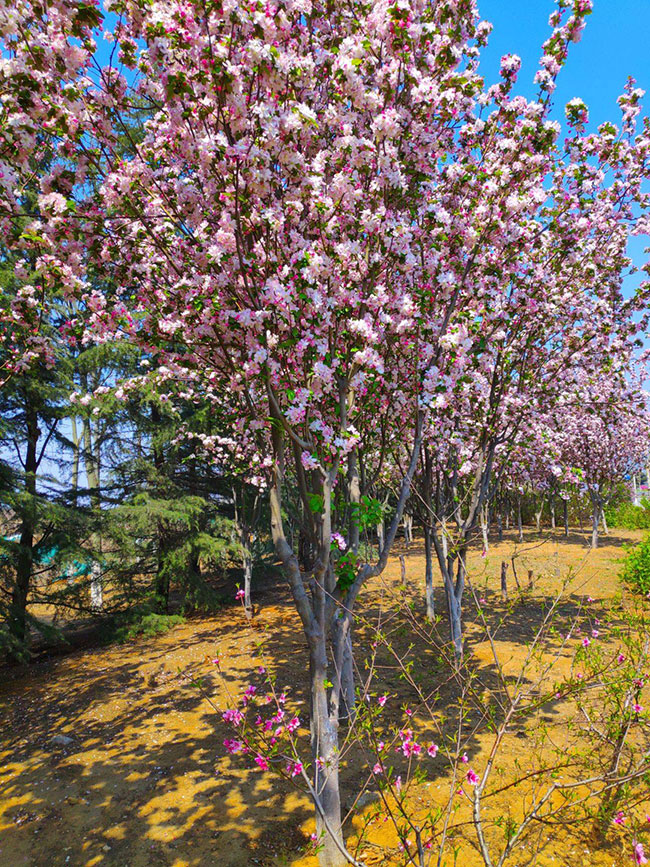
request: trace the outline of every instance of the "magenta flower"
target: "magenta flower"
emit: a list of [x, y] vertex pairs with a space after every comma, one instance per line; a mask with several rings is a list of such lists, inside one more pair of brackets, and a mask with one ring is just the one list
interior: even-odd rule
[[293, 732], [300, 726], [300, 722], [298, 717], [293, 717], [287, 724], [287, 729], [289, 732]]
[[467, 754], [463, 754], [460, 758], [460, 761], [465, 764], [467, 764], [469, 760], [467, 756]]
[[619, 810], [615, 815], [613, 821], [616, 824], [622, 826], [626, 823], [626, 818], [623, 811]]
[[244, 598], [245, 594], [245, 593], [243, 589], [239, 589], [235, 594], [235, 598], [236, 600], [240, 600]]
[[235, 754], [241, 752], [244, 746], [242, 742], [237, 740], [231, 739], [226, 739], [223, 743], [226, 749], [229, 754]]
[[243, 718], [243, 714], [237, 709], [228, 709], [222, 713], [222, 717], [225, 721], [233, 725], [238, 725], [242, 722]]
[[431, 743], [427, 748], [427, 753], [431, 758], [436, 757], [438, 750], [438, 745]]
[[287, 770], [291, 777], [294, 777], [302, 773], [303, 767], [302, 762], [294, 762], [296, 763], [291, 763], [287, 765]]
[[617, 661], [618, 663], [622, 663], [624, 662], [626, 658], [624, 654], [620, 653], [617, 657]]
[[635, 864], [640, 865], [647, 864], [648, 860], [645, 856], [644, 848], [642, 843], [635, 841], [633, 843], [634, 848], [633, 853], [633, 859]]
[[582, 641], [582, 645], [585, 647], [587, 647], [589, 646], [591, 642], [589, 638], [588, 637], [584, 637]]
[[633, 706], [633, 711], [637, 714], [641, 713], [643, 710], [643, 706], [636, 702]]
[[476, 773], [471, 769], [469, 769], [466, 775], [467, 782], [471, 785], [476, 785], [478, 782], [478, 777]]
[[377, 763], [373, 766], [372, 770], [373, 774], [378, 775], [383, 773], [383, 768], [381, 764]]
[[258, 754], [255, 758], [255, 761], [261, 770], [268, 770], [269, 766], [267, 760], [262, 755]]
[[384, 694], [377, 699], [379, 705], [382, 707], [386, 704], [387, 698], [387, 696], [388, 695]]

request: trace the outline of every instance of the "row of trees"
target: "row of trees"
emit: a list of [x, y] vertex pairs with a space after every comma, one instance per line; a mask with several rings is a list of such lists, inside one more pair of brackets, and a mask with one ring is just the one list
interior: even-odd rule
[[[532, 100], [514, 94], [520, 59], [503, 57], [499, 82], [487, 87], [477, 68], [490, 29], [472, 0], [262, 3], [113, 0], [109, 20], [88, 0], [59, 0], [55, 7], [22, 6], [3, 14], [0, 218], [4, 235], [4, 392], [20, 434], [23, 490], [10, 504], [22, 527], [15, 548], [15, 590], [6, 608], [11, 633], [23, 638], [26, 582], [40, 544], [36, 474], [49, 437], [85, 466], [87, 538], [99, 539], [108, 512], [118, 515], [113, 551], [138, 553], [145, 534], [154, 539], [149, 566], [130, 556], [163, 600], [180, 569], [194, 583], [201, 563], [226, 536], [212, 518], [227, 497], [239, 550], [249, 551], [257, 517], [266, 503], [272, 541], [304, 629], [310, 675], [313, 787], [323, 866], [344, 862], [338, 777], [339, 720], [354, 714], [353, 624], [361, 590], [386, 564], [407, 508], [425, 530], [427, 614], [433, 615], [433, 562], [442, 576], [456, 660], [463, 654], [462, 617], [468, 544], [490, 502], [528, 490], [586, 490], [594, 508], [594, 545], [608, 487], [646, 464], [648, 431], [636, 355], [646, 322], [646, 283], [629, 299], [622, 294], [629, 235], [647, 230], [650, 124], [637, 124], [642, 93], [629, 81], [620, 99], [622, 121], [588, 132], [588, 108], [577, 98], [566, 106], [566, 138], [550, 113], [556, 78], [592, 7], [589, 0], [562, 1], [553, 13]], [[73, 410], [47, 390], [64, 376], [73, 383]], [[109, 473], [110, 435], [120, 440]], [[63, 510], [52, 527], [71, 526]], [[370, 544], [386, 513], [378, 545]], [[97, 49], [100, 34], [112, 50]]]

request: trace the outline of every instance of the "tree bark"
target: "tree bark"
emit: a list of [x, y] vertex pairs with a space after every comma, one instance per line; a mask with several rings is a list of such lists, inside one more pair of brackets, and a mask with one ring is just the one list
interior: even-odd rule
[[429, 622], [433, 622], [435, 618], [435, 609], [433, 579], [433, 557], [431, 535], [431, 529], [426, 521], [423, 526], [425, 559], [425, 589], [426, 611], [426, 617]]
[[25, 505], [22, 513], [18, 555], [16, 562], [16, 576], [9, 607], [8, 628], [17, 645], [15, 651], [10, 649], [11, 656], [20, 659], [21, 649], [25, 646], [28, 637], [26, 609], [34, 563], [34, 540], [36, 525], [36, 493], [37, 445], [39, 434], [37, 410], [30, 404], [29, 394], [26, 394], [26, 450], [24, 467], [25, 471]]
[[316, 809], [316, 832], [320, 848], [318, 858], [320, 867], [341, 867], [348, 863], [342, 851], [344, 844], [341, 825], [341, 812], [339, 778], [338, 721], [331, 716], [327, 692], [327, 659], [325, 643], [325, 635], [315, 635], [310, 655], [311, 679], [311, 751], [314, 770], [313, 785], [320, 809]]
[[601, 509], [600, 503], [598, 501], [594, 501], [593, 505], [592, 526], [592, 536], [591, 545], [592, 549], [596, 549], [598, 547], [599, 533], [599, 521]]

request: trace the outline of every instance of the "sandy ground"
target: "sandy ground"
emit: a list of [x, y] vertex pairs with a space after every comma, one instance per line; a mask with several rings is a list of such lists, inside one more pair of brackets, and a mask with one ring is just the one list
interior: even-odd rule
[[[231, 734], [214, 709], [188, 681], [187, 674], [201, 674], [218, 710], [225, 706], [224, 686], [210, 661], [218, 652], [229, 690], [238, 693], [248, 681], [263, 640], [265, 659], [296, 702], [304, 701], [306, 665], [300, 624], [283, 585], [258, 594], [259, 612], [251, 629], [238, 607], [226, 608], [213, 617], [193, 619], [158, 638], [114, 647], [86, 649], [0, 673], [0, 865], [138, 867], [146, 865], [242, 867], [246, 865], [312, 865], [317, 862], [308, 853], [313, 814], [306, 796], [274, 776], [245, 767], [241, 759], [224, 755], [223, 740]], [[588, 594], [597, 600], [610, 600], [622, 592], [617, 576], [625, 545], [640, 540], [640, 532], [613, 531], [596, 552], [588, 551], [586, 534], [573, 532], [567, 541], [558, 535], [545, 541], [530, 531], [520, 546], [511, 532], [484, 557], [478, 548], [471, 553], [469, 569], [476, 592], [489, 601], [498, 599], [500, 563], [517, 551], [517, 573], [524, 586], [532, 569], [535, 589], [513, 609], [508, 626], [498, 636], [498, 650], [505, 663], [516, 668], [526, 636], [538, 615], [540, 600], [554, 593], [569, 572], [574, 576], [565, 604], [576, 607]], [[616, 867], [630, 863], [629, 841], [615, 835], [598, 850], [577, 829], [561, 840], [543, 832], [536, 846], [537, 858], [523, 852], [508, 865]], [[374, 821], [366, 864], [399, 863], [394, 834], [380, 816]], [[422, 550], [417, 541], [404, 555], [407, 588], [398, 592], [415, 601], [415, 615], [421, 617]], [[394, 556], [382, 578], [361, 598], [361, 606], [376, 606], [380, 591], [395, 592], [401, 582], [400, 561]], [[389, 669], [377, 671], [378, 688], [408, 701], [408, 686]], [[446, 781], [434, 775], [417, 793], [424, 808], [445, 798]], [[468, 649], [489, 676], [490, 654], [486, 642], [472, 640], [472, 626], [468, 623]], [[470, 844], [442, 862], [472, 867], [482, 863]], [[350, 804], [358, 784], [350, 759], [342, 774], [344, 803]], [[473, 744], [472, 762], [479, 768], [488, 743], [482, 735]], [[347, 828], [352, 838], [365, 818], [359, 809]], [[513, 734], [512, 759], [527, 746]], [[422, 657], [419, 661], [434, 680], [440, 675]], [[72, 740], [64, 745], [51, 740], [62, 735]], [[443, 594], [437, 590], [436, 604], [443, 610]], [[514, 591], [512, 567], [507, 575]], [[553, 725], [563, 724], [561, 711]]]

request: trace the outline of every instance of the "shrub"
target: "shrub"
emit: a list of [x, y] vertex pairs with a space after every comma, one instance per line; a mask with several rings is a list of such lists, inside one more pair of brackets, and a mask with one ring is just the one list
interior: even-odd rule
[[630, 551], [625, 561], [622, 576], [625, 581], [635, 590], [644, 594], [650, 593], [650, 534], [639, 544]]
[[105, 643], [124, 643], [139, 638], [151, 638], [165, 633], [174, 626], [185, 622], [185, 618], [181, 615], [176, 614], [170, 615], [140, 609], [136, 609], [129, 612], [121, 612], [109, 620], [104, 624], [102, 637]]
[[628, 529], [650, 529], [650, 501], [643, 499], [638, 507], [629, 502], [620, 504], [617, 508], [606, 509], [606, 518], [609, 525], [613, 527]]

